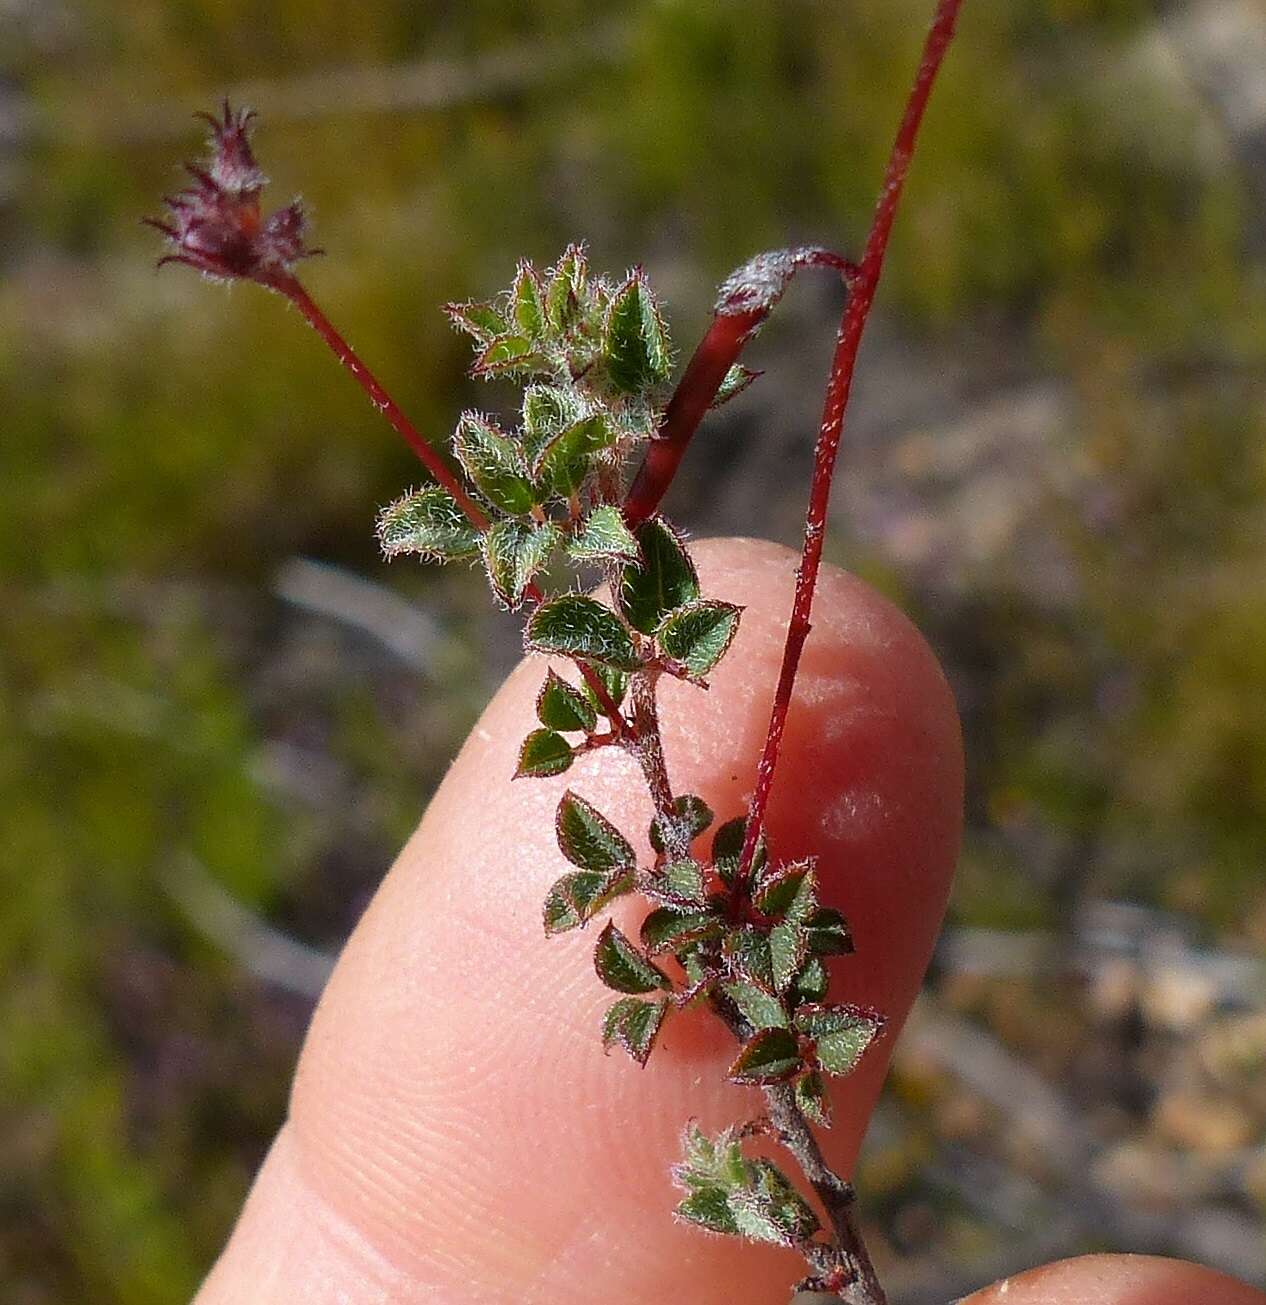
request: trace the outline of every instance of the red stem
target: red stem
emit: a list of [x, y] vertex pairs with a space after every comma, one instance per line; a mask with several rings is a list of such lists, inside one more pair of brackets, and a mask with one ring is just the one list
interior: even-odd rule
[[421, 434], [319, 307], [292, 273], [284, 271], [271, 274], [264, 283], [290, 300], [367, 394], [371, 402], [402, 437], [442, 487], [453, 497], [472, 524], [481, 531], [488, 529], [488, 518], [471, 498], [431, 444]]
[[830, 492], [860, 342], [876, 292], [891, 231], [931, 88], [952, 38], [962, 0], [939, 0], [918, 69], [893, 146], [858, 273], [851, 281], [851, 292], [841, 319], [816, 447], [801, 557], [793, 605], [766, 741], [758, 768], [756, 785], [749, 812], [738, 878], [741, 883], [750, 867], [765, 817], [802, 650], [810, 629], [810, 615], [821, 559]]

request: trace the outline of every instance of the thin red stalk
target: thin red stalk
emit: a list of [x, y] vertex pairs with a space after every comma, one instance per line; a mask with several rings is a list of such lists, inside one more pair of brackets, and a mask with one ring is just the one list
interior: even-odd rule
[[475, 527], [481, 531], [488, 529], [488, 518], [470, 497], [431, 444], [421, 434], [319, 307], [292, 273], [279, 271], [263, 282], [290, 300], [366, 393], [374, 407], [380, 411], [411, 448], [439, 484], [452, 496]]
[[751, 864], [765, 816], [779, 757], [784, 730], [803, 646], [810, 630], [810, 614], [820, 566], [830, 492], [860, 342], [876, 292], [889, 239], [920, 126], [934, 80], [951, 41], [962, 0], [939, 0], [924, 47], [919, 68], [892, 148], [861, 263], [841, 319], [816, 447], [801, 557], [793, 605], [766, 741], [758, 767], [756, 787], [750, 807], [738, 878], [741, 883]]

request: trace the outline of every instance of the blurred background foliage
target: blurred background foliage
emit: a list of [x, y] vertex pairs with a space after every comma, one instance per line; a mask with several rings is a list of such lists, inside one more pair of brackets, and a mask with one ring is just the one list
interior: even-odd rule
[[[610, 271], [641, 261], [670, 305], [679, 348], [692, 346], [719, 278], [757, 249], [809, 239], [857, 250], [929, 8], [927, 0], [658, 0], [654, 3], [358, 0], [5, 0], [0, 5], [0, 832], [0, 1296], [16, 1305], [171, 1302], [188, 1296], [213, 1257], [284, 1109], [288, 1076], [321, 976], [516, 646], [468, 576], [381, 565], [371, 541], [372, 510], [417, 477], [406, 451], [278, 300], [152, 268], [157, 244], [139, 225], [197, 145], [190, 113], [229, 92], [263, 111], [260, 147], [278, 201], [302, 192], [328, 255], [307, 269], [311, 288], [423, 428], [445, 435], [460, 407], [499, 400], [464, 378], [465, 351], [436, 306], [501, 287], [519, 254], [547, 262], [575, 237]], [[948, 665], [964, 717], [970, 757], [969, 828], [947, 942], [908, 1037], [862, 1173], [876, 1236], [901, 1300], [938, 1299], [1037, 1255], [1113, 1246], [1197, 1254], [1262, 1281], [1266, 1157], [1263, 837], [1266, 832], [1266, 11], [1258, 0], [972, 0], [931, 112], [864, 359], [829, 549], [912, 611]], [[701, 438], [669, 507], [697, 532], [744, 531], [793, 543], [838, 292], [799, 282], [750, 359], [769, 373]]]

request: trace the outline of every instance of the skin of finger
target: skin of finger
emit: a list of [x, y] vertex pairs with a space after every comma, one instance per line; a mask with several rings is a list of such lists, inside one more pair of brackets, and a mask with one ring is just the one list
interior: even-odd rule
[[[595, 1293], [630, 1305], [688, 1298], [696, 1305], [775, 1300], [804, 1269], [794, 1252], [711, 1237], [670, 1219], [677, 1195], [668, 1176], [687, 1119], [715, 1130], [761, 1113], [761, 1095], [723, 1081], [736, 1047], [706, 1010], [672, 1016], [646, 1069], [600, 1049], [598, 1027], [611, 998], [592, 971], [593, 930], [545, 940], [540, 907], [549, 884], [567, 868], [553, 840], [553, 813], [566, 786], [592, 801], [646, 853], [650, 805], [635, 761], [614, 748], [586, 757], [557, 781], [509, 780], [546, 664], [529, 658], [494, 698], [350, 941], [315, 1015], [296, 1078], [291, 1110], [229, 1247], [203, 1291], [202, 1305], [229, 1300], [249, 1280], [252, 1300], [588, 1303]], [[890, 1024], [857, 1073], [835, 1084], [836, 1125], [822, 1140], [835, 1164], [850, 1167], [897, 1032], [921, 981], [942, 916], [961, 830], [962, 752], [953, 701], [935, 659], [908, 619], [858, 580], [831, 568], [822, 575], [768, 824], [775, 858], [819, 855], [824, 898], [852, 921], [858, 953], [837, 963], [831, 997], [875, 1006]], [[766, 727], [794, 579], [794, 554], [760, 541], [726, 540], [695, 545], [705, 593], [746, 605], [739, 637], [707, 690], [665, 681], [661, 698], [665, 750], [675, 790], [700, 793], [723, 820], [744, 811]], [[634, 935], [642, 910], [618, 902], [616, 923]]]
[[1266, 1305], [1266, 1295], [1237, 1280], [1200, 1265], [1157, 1257], [1136, 1255], [1095, 1255], [1053, 1263], [996, 1283], [964, 1301], [960, 1305]]

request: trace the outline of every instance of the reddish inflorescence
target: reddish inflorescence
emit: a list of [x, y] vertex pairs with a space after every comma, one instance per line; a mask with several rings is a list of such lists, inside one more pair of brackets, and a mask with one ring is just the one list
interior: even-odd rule
[[216, 279], [251, 279], [266, 285], [300, 259], [319, 252], [304, 245], [305, 216], [298, 200], [266, 217], [261, 212], [260, 197], [267, 180], [257, 164], [248, 140], [254, 113], [232, 109], [226, 99], [219, 117], [201, 113], [210, 126], [210, 157], [205, 165], [185, 164], [194, 184], [177, 194], [166, 197], [167, 220], [145, 219], [165, 234], [173, 251], [159, 261], [184, 263]]

